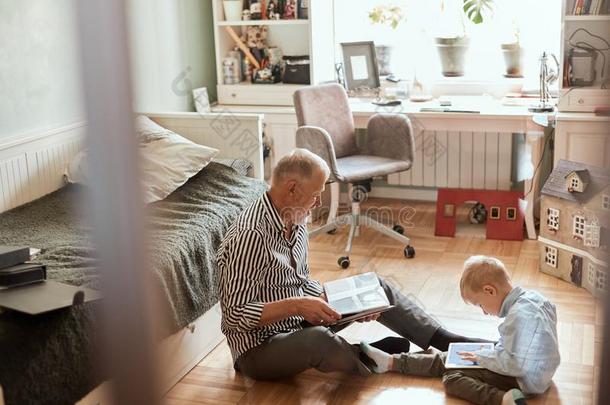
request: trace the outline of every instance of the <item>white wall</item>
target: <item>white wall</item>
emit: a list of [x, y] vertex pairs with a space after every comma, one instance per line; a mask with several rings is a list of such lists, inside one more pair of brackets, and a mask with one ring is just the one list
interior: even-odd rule
[[1, 0], [0, 5], [0, 138], [26, 133], [45, 128], [59, 127], [83, 119], [81, 91], [79, 80], [80, 71], [75, 19], [75, 0]]
[[[82, 101], [76, 18], [76, 0], [0, 0], [0, 139], [63, 126], [84, 119]], [[130, 17], [132, 65], [135, 109], [141, 111], [193, 111], [190, 89], [208, 85], [212, 101], [216, 98], [211, 0], [132, 0], [129, 4]]]
[[211, 100], [216, 100], [216, 77], [214, 59], [212, 8], [211, 0], [130, 0], [129, 5], [133, 80], [135, 91], [135, 109], [139, 111], [193, 111], [191, 89], [207, 85]]

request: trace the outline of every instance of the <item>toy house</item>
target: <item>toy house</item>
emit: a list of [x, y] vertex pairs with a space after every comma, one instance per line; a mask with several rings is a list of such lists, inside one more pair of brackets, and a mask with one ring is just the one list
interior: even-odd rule
[[586, 165], [565, 160], [560, 160], [541, 189], [541, 216], [539, 241], [540, 251], [540, 270], [545, 273], [556, 276], [588, 290], [596, 297], [601, 297], [608, 289], [607, 245], [608, 219], [610, 212], [610, 175], [606, 169]]
[[468, 201], [477, 201], [487, 208], [486, 239], [515, 240], [523, 240], [523, 232], [524, 218], [519, 208], [519, 200], [523, 194], [519, 191], [484, 190], [476, 189], [462, 189], [438, 188], [435, 224], [435, 236], [454, 236], [456, 229], [456, 208]]

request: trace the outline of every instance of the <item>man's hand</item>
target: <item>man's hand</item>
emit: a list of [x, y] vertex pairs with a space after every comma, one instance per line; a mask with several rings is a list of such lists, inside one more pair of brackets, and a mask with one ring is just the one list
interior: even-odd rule
[[326, 303], [323, 299], [316, 297], [301, 297], [296, 302], [297, 315], [301, 316], [312, 325], [319, 325], [332, 324], [341, 319], [341, 315]]
[[477, 362], [478, 364], [478, 359], [475, 353], [473, 352], [469, 352], [463, 351], [465, 352], [460, 352], [456, 353], [461, 357], [461, 359], [466, 361], [470, 361], [476, 364]]

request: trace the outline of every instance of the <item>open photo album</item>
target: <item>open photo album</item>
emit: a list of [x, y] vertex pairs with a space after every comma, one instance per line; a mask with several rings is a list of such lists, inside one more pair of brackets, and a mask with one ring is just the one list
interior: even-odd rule
[[383, 312], [393, 308], [390, 304], [386, 294], [380, 284], [376, 274], [371, 272], [327, 282], [323, 285], [327, 299], [330, 306], [341, 314], [342, 318], [335, 324], [342, 324], [354, 321], [370, 315]]

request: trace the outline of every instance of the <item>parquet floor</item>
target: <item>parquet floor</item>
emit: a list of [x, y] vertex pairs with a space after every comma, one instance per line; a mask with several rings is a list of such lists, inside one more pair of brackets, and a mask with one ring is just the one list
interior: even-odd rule
[[[466, 335], [497, 339], [497, 319], [485, 316], [479, 309], [462, 303], [458, 289], [459, 274], [464, 259], [473, 254], [485, 254], [499, 257], [507, 266], [515, 283], [540, 291], [555, 303], [558, 310], [558, 327], [562, 363], [554, 378], [554, 384], [546, 394], [527, 402], [534, 405], [559, 404], [582, 405], [594, 403], [600, 364], [602, 306], [584, 290], [539, 272], [537, 242], [526, 240], [522, 242], [485, 240], [483, 226], [460, 227], [455, 238], [434, 237], [434, 204], [375, 199], [363, 206], [372, 209], [387, 207], [396, 218], [402, 209], [401, 223], [414, 222], [407, 231], [416, 250], [416, 258], [408, 260], [403, 257], [402, 246], [386, 237], [365, 228], [355, 241], [349, 270], [342, 270], [335, 264], [347, 238], [346, 227], [333, 235], [321, 235], [310, 241], [310, 264], [313, 277], [323, 281], [374, 270], [409, 294], [449, 330]], [[336, 373], [324, 374], [312, 369], [290, 379], [274, 382], [256, 382], [233, 372], [228, 346], [223, 342], [165, 396], [167, 405], [224, 404], [422, 404], [428, 405], [463, 404], [467, 402], [445, 395], [441, 382], [437, 379], [410, 377], [397, 374], [374, 375], [366, 378]], [[354, 324], [340, 333], [353, 343], [362, 340], [372, 341], [390, 334], [389, 330], [377, 323]], [[459, 211], [464, 218], [468, 210]], [[404, 212], [405, 206], [415, 211]]]

